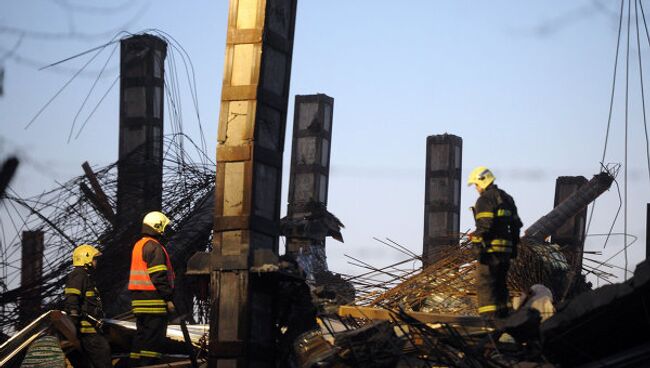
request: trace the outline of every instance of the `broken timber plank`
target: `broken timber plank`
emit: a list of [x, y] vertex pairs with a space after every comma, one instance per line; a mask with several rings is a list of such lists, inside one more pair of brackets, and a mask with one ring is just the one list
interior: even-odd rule
[[[431, 324], [442, 323], [467, 326], [472, 327], [485, 327], [485, 321], [479, 317], [436, 314], [421, 312], [412, 312], [406, 312], [411, 317], [416, 319], [423, 323]], [[349, 317], [362, 319], [381, 320], [388, 320], [399, 319], [399, 313], [386, 309], [370, 307], [354, 306], [339, 306], [338, 315], [342, 317]]]
[[18, 166], [19, 162], [17, 158], [11, 157], [5, 161], [0, 171], [0, 200], [4, 195], [5, 191], [14, 175]]
[[102, 207], [98, 209], [109, 221], [113, 223], [115, 215], [105, 193], [102, 188], [94, 172], [87, 161], [82, 164], [85, 175], [87, 177], [94, 192], [94, 196], [96, 199], [98, 205]]
[[102, 216], [113, 225], [115, 225], [115, 218], [113, 213], [106, 210], [106, 209], [101, 203], [101, 201], [93, 191], [84, 183], [80, 183], [80, 188], [83, 193], [88, 199], [91, 203]]

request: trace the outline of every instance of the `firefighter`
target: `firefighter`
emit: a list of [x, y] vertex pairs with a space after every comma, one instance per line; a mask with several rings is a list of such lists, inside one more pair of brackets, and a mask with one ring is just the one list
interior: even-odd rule
[[[97, 259], [101, 254], [97, 248], [88, 244], [82, 244], [74, 249], [72, 256], [74, 268], [67, 278], [64, 291], [65, 296], [64, 309], [76, 326], [83, 351], [81, 359], [89, 361], [94, 368], [112, 367], [110, 346], [96, 324], [104, 315], [100, 296], [93, 279], [92, 274], [96, 267]], [[80, 361], [78, 364], [84, 365]]]
[[170, 222], [169, 218], [162, 213], [157, 211], [147, 213], [143, 220], [142, 227], [142, 236], [133, 247], [128, 288], [131, 292], [132, 304], [132, 310], [136, 317], [136, 323], [137, 331], [133, 341], [130, 356], [132, 366], [152, 365], [157, 363], [162, 355], [167, 326], [167, 314], [175, 313], [175, 307], [172, 301], [174, 282], [174, 274], [170, 259], [166, 249], [162, 244], [160, 240]]
[[479, 196], [473, 209], [475, 219], [476, 229], [470, 236], [472, 242], [478, 253], [478, 264], [476, 276], [479, 315], [489, 319], [506, 317], [509, 309], [509, 296], [506, 281], [511, 259], [516, 257], [517, 244], [519, 243], [519, 232], [522, 225], [513, 198], [494, 184], [495, 177], [491, 171], [485, 167], [479, 166], [470, 173], [468, 181], [468, 186], [474, 185], [479, 194]]

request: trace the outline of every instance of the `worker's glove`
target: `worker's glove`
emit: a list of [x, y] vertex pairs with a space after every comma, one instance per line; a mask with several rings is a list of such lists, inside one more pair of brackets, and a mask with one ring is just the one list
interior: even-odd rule
[[105, 324], [104, 324], [103, 320], [99, 320], [96, 324], [96, 326], [95, 326], [98, 332], [105, 333], [104, 328], [105, 328]]
[[474, 232], [471, 232], [467, 234], [467, 237], [469, 241], [473, 243], [475, 236], [474, 237]]
[[468, 234], [468, 237], [470, 241], [475, 247], [480, 249], [485, 248], [485, 243], [482, 237], [480, 236], [475, 235], [474, 232]]
[[167, 309], [168, 313], [172, 314], [176, 313], [176, 308], [173, 302], [171, 301], [167, 301]]
[[104, 325], [103, 319], [92, 316], [88, 316], [88, 318], [94, 326], [96, 330], [103, 333]]
[[468, 233], [467, 237], [474, 246], [479, 247], [483, 247], [486, 245], [482, 236], [478, 236], [473, 232], [470, 233]]

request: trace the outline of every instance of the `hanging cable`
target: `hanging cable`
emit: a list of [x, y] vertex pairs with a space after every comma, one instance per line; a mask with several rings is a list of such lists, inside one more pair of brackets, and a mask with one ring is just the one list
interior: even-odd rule
[[619, 205], [616, 212], [615, 216], [610, 226], [610, 228], [608, 232], [608, 236], [607, 236], [603, 245], [603, 249], [605, 249], [608, 242], [613, 231], [615, 225], [620, 214], [623, 203], [621, 196], [620, 186], [619, 185], [617, 180], [614, 180], [615, 185], [616, 183], [617, 192], [619, 200]]
[[117, 44], [111, 52], [109, 56], [106, 60], [103, 66], [99, 72], [95, 80], [84, 99], [74, 118], [73, 119], [68, 138], [67, 143], [69, 144], [72, 137], [77, 120], [82, 111], [100, 79], [102, 75], [109, 63], [118, 47]]
[[[624, 0], [621, 0], [621, 5], [619, 15], [619, 22], [616, 47], [614, 68], [613, 73], [608, 116], [603, 152], [601, 160], [601, 167], [604, 167], [608, 143], [609, 134], [612, 120], [614, 100], [615, 95], [617, 74], [620, 45], [620, 44], [624, 6]], [[588, 235], [594, 211], [595, 210], [596, 200], [592, 203], [587, 225], [586, 232]]]
[[612, 118], [617, 76], [618, 63], [620, 47], [620, 42], [622, 30], [622, 25], [624, 6], [624, 0], [621, 0], [621, 6], [620, 11], [618, 32], [616, 50], [611, 92], [609, 109], [606, 132], [604, 145], [601, 163], [604, 164], [606, 156], [608, 141]]
[[[626, 73], [625, 96], [624, 141], [624, 212], [624, 248], [625, 268], [626, 270], [628, 265], [627, 242], [627, 220], [628, 208], [627, 204], [628, 194], [628, 138], [629, 104], [629, 82], [630, 38], [631, 14], [631, 0], [628, 0], [627, 34], [626, 63]], [[627, 272], [625, 272], [624, 280], [627, 281]]]
[[[599, 261], [591, 261], [600, 264], [596, 267], [592, 268], [593, 269], [589, 271], [584, 275], [586, 276], [597, 271], [602, 267], [607, 265], [607, 261], [608, 262], [614, 258], [622, 253], [626, 249], [621, 249], [616, 253], [611, 256], [605, 260], [601, 262]], [[629, 247], [633, 245], [638, 239], [636, 236], [630, 235], [633, 238], [632, 241], [628, 246]], [[611, 232], [606, 235], [627, 235], [622, 233], [617, 233], [613, 234]], [[596, 235], [600, 235], [598, 234], [593, 234]]]
[[88, 122], [102, 103], [109, 93], [120, 79], [120, 76], [118, 75], [103, 95], [90, 113], [87, 117], [77, 133], [74, 140], [78, 139], [81, 133], [85, 127]]
[[81, 67], [68, 81], [56, 92], [34, 116], [30, 121], [24, 128], [25, 130], [29, 128], [36, 120], [45, 110], [62, 92], [76, 77], [92, 63], [95, 59], [108, 45], [107, 43], [99, 48], [95, 54]]
[[[172, 93], [176, 102], [177, 108], [177, 122], [176, 120], [177, 128], [179, 133], [183, 133], [183, 126], [182, 99], [180, 93], [180, 85], [178, 79], [178, 68], [176, 63], [175, 54], [172, 48], [168, 58], [168, 64], [173, 65], [173, 73], [171, 73], [171, 79]], [[179, 134], [179, 149], [178, 155], [182, 162], [184, 159], [184, 138], [183, 134]]]
[[[644, 129], [645, 133], [646, 153], [648, 172], [648, 177], [650, 182], [650, 144], [648, 136], [648, 131], [647, 122], [645, 114], [645, 106], [644, 109]], [[648, 31], [648, 27], [642, 2], [639, 2], [639, 6], [641, 10], [642, 17], [646, 38], [648, 42], [648, 46], [650, 46], [650, 32]], [[642, 91], [644, 90], [643, 83], [642, 84]], [[639, 48], [640, 51], [640, 45]]]
[[[180, 56], [185, 68], [185, 72], [193, 102], [199, 130], [201, 146], [202, 152], [207, 152], [207, 145], [200, 115], [195, 69], [191, 58], [189, 54], [182, 45], [181, 43], [168, 33], [159, 29], [151, 29], [146, 32], [151, 32], [156, 34], [167, 42], [171, 47], [172, 51], [176, 50]], [[199, 151], [200, 158], [205, 156]], [[205, 164], [207, 162], [201, 162]]]
[[108, 46], [114, 43], [120, 42], [122, 39], [116, 39], [117, 36], [123, 32], [120, 32], [114, 36], [110, 41], [104, 44], [84, 51], [74, 55], [58, 61], [39, 68], [39, 71], [47, 69], [58, 65], [74, 59], [96, 51], [100, 52]]

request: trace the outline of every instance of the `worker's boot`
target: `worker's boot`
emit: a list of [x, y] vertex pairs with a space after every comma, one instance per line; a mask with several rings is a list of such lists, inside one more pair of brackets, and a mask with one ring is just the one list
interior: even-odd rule
[[499, 319], [505, 319], [510, 315], [510, 311], [508, 307], [503, 307], [505, 308], [501, 308], [495, 312], [495, 317]]

